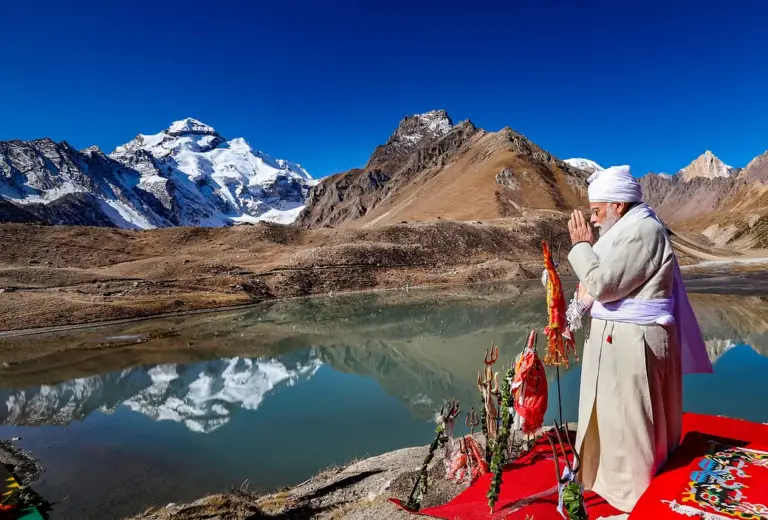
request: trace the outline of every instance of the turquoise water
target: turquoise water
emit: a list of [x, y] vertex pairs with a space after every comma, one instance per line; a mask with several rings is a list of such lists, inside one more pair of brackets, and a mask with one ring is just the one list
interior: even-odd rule
[[[511, 360], [522, 348], [529, 329], [545, 322], [544, 296], [539, 287], [523, 285], [337, 297], [277, 303], [246, 311], [205, 315], [74, 332], [25, 340], [74, 347], [114, 343], [115, 348], [55, 353], [33, 362], [15, 364], [0, 370], [0, 438], [21, 437], [20, 445], [38, 455], [47, 472], [32, 486], [55, 505], [52, 518], [115, 518], [136, 513], [149, 504], [162, 505], [246, 485], [252, 490], [272, 490], [302, 481], [328, 466], [398, 448], [429, 443], [433, 435], [432, 416], [444, 398], [459, 398], [464, 409], [480, 403], [475, 381], [486, 349], [494, 342], [502, 348], [499, 364]], [[715, 366], [715, 374], [688, 376], [685, 381], [685, 410], [768, 422], [768, 357], [768, 301], [755, 296], [691, 295]], [[576, 420], [580, 365], [561, 373], [562, 410], [566, 420]], [[556, 373], [547, 371], [551, 385], [547, 422], [557, 415]]]

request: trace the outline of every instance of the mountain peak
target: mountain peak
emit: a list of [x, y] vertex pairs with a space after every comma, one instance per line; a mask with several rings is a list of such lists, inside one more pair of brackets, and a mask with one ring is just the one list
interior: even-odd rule
[[94, 153], [104, 155], [103, 151], [101, 149], [98, 145], [93, 145], [91, 146], [86, 148], [82, 150], [82, 153], [89, 155], [94, 154]]
[[169, 135], [178, 136], [187, 134], [204, 135], [218, 135], [214, 128], [199, 121], [193, 118], [186, 118], [182, 120], [173, 122], [169, 128], [164, 132]]
[[414, 144], [425, 138], [433, 138], [440, 137], [448, 133], [453, 127], [453, 123], [450, 117], [444, 109], [439, 110], [435, 110], [420, 114], [406, 116], [401, 121], [393, 135], [389, 138], [389, 143], [398, 142], [410, 143]]
[[707, 150], [686, 167], [680, 170], [679, 174], [683, 181], [689, 181], [697, 177], [701, 177], [710, 179], [719, 178], [727, 178], [733, 176], [734, 169], [722, 161], [709, 150]]
[[564, 162], [571, 166], [591, 174], [597, 171], [605, 169], [597, 163], [591, 160], [583, 158], [572, 158], [564, 160]]

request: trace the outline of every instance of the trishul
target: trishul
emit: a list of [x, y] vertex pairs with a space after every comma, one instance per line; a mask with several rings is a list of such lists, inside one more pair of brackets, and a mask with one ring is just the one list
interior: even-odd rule
[[470, 435], [474, 435], [474, 429], [480, 424], [479, 417], [474, 407], [472, 407], [470, 411], [471, 412], [467, 412], [467, 416], [465, 420], [465, 424], [470, 430]]
[[499, 347], [492, 343], [491, 349], [486, 351], [484, 361], [484, 367], [482, 372], [478, 372], [477, 384], [482, 396], [486, 414], [486, 422], [488, 439], [492, 439], [496, 437], [497, 433], [497, 423], [498, 411], [496, 403], [500, 394], [498, 378], [498, 372], [494, 373], [492, 369], [493, 364], [497, 361], [499, 354]]
[[453, 424], [460, 412], [460, 401], [453, 399], [452, 400], [446, 401], [441, 408], [439, 421], [443, 426], [445, 432], [449, 439], [452, 438]]
[[[566, 420], [561, 436], [561, 425], [554, 419], [554, 430], [557, 442], [557, 449], [552, 435], [549, 431], [547, 435], [552, 451], [556, 477], [558, 484], [558, 510], [564, 518], [572, 520], [587, 520], [587, 516], [583, 496], [583, 490], [577, 476], [581, 466], [581, 460], [578, 452], [574, 449], [570, 439], [570, 430]], [[565, 466], [562, 473], [558, 461], [560, 454], [558, 447], [564, 459]], [[573, 454], [573, 462], [569, 462], [567, 446], [563, 441], [564, 436], [568, 447]]]

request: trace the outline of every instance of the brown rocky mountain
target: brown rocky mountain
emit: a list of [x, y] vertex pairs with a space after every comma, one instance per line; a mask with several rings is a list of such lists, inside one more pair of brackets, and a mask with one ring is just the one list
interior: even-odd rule
[[743, 179], [748, 182], [758, 182], [764, 184], [768, 184], [768, 150], [766, 152], [758, 156], [749, 163], [740, 174], [739, 178]]
[[768, 248], [768, 185], [759, 181], [767, 173], [762, 156], [754, 160], [739, 175], [707, 177], [702, 169], [692, 169], [687, 172], [698, 171], [701, 175], [690, 175], [664, 176], [648, 174], [640, 179], [645, 199], [672, 229], [680, 232], [700, 234], [711, 246], [725, 246], [736, 249]]
[[509, 127], [492, 133], [477, 128], [468, 120], [454, 125], [446, 112], [441, 110], [404, 118], [394, 133], [385, 144], [378, 146], [364, 168], [351, 170], [324, 179], [310, 191], [306, 206], [296, 223], [305, 229], [326, 226], [364, 227], [418, 220], [452, 219], [457, 220], [485, 220], [514, 216], [532, 216], [544, 210], [565, 210], [584, 205], [586, 198], [586, 173], [558, 159]]
[[687, 181], [679, 176], [662, 176], [654, 174], [648, 174], [640, 178], [645, 201], [668, 223], [672, 223], [690, 219], [719, 210], [739, 182], [733, 178], [708, 178], [698, 177]]

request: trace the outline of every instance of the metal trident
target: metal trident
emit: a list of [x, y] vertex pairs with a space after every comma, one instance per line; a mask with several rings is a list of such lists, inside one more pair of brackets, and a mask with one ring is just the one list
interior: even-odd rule
[[[573, 454], [573, 463], [569, 462], [568, 454], [560, 432], [561, 427], [556, 418], [554, 421], [554, 428], [558, 443], [558, 446], [562, 452], [563, 457], [566, 465], [572, 475], [576, 475], [580, 469], [581, 461], [578, 452], [574, 449], [570, 439], [569, 427], [567, 421], [564, 422], [565, 429], [564, 433], [567, 444]], [[559, 461], [558, 463], [559, 455], [551, 434], [548, 434], [547, 437], [550, 443], [553, 452], [553, 456], [557, 480], [561, 484], [565, 484], [570, 480], [567, 475], [564, 476], [560, 471]]]
[[474, 429], [480, 424], [479, 417], [474, 407], [472, 407], [468, 413], [467, 411], [467, 416], [465, 420], [465, 424], [470, 430], [470, 435], [474, 435]]
[[491, 366], [498, 360], [499, 354], [499, 347], [492, 343], [490, 350], [486, 349], [484, 361], [485, 365]]

